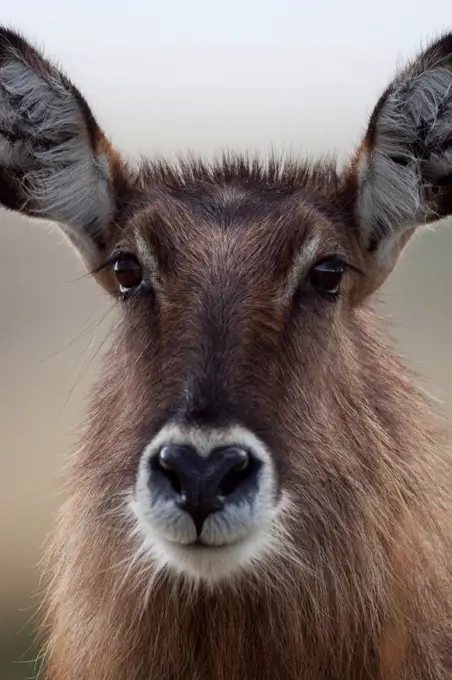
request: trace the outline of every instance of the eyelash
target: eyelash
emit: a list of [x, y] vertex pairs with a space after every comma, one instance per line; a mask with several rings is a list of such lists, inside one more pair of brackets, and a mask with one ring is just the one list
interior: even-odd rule
[[318, 266], [326, 261], [334, 262], [340, 266], [343, 267], [344, 271], [351, 271], [356, 273], [360, 275], [364, 275], [363, 274], [362, 270], [341, 256], [336, 254], [323, 257], [314, 264], [313, 267]]
[[[125, 251], [116, 251], [105, 261], [92, 272], [94, 274], [100, 273], [102, 271], [109, 269], [115, 273], [116, 273], [115, 267], [122, 261], [128, 261], [135, 262], [138, 266], [142, 273], [143, 271], [140, 263], [137, 257], [132, 253]], [[137, 294], [142, 290], [145, 284], [144, 279], [141, 277], [141, 282], [135, 286], [129, 288], [120, 285], [119, 281], [117, 282], [119, 286], [118, 293], [119, 298], [124, 301]]]
[[127, 257], [129, 254], [125, 251], [116, 252], [101, 264], [93, 270], [91, 270], [90, 274], [95, 275], [108, 268], [112, 268], [119, 259], [123, 257]]

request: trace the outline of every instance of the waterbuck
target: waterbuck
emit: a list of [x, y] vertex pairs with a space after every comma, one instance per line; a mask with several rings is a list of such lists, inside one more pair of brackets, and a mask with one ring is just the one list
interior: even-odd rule
[[376, 104], [361, 144], [347, 165], [278, 159], [261, 160], [230, 154], [210, 163], [193, 157], [173, 164], [150, 160], [132, 168], [113, 148], [79, 90], [33, 46], [13, 30], [0, 29], [0, 202], [6, 208], [58, 223], [100, 285], [118, 302], [116, 334], [94, 391], [80, 448], [69, 457], [66, 498], [52, 539], [51, 574], [43, 626], [47, 641], [46, 677], [51, 680], [447, 680], [452, 678], [451, 556], [452, 530], [452, 463], [439, 419], [387, 341], [371, 303], [417, 227], [452, 214], [452, 32], [435, 41], [397, 75]]

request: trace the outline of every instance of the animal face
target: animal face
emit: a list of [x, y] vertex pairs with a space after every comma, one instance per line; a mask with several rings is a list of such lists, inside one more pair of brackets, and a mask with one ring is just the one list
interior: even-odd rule
[[207, 581], [218, 581], [272, 558], [287, 547], [295, 517], [298, 555], [309, 552], [310, 537], [324, 535], [326, 526], [352, 525], [357, 489], [361, 492], [379, 476], [369, 443], [379, 437], [380, 422], [392, 423], [391, 408], [385, 394], [384, 358], [379, 351], [366, 301], [387, 277], [417, 224], [448, 215], [452, 209], [448, 186], [451, 168], [448, 128], [451, 123], [452, 39], [448, 35], [433, 45], [395, 79], [377, 103], [366, 136], [346, 169], [273, 161], [266, 163], [230, 156], [210, 165], [194, 160], [172, 167], [152, 162], [130, 169], [111, 147], [78, 89], [20, 36], [4, 29], [0, 33], [0, 187], [3, 206], [59, 222], [100, 284], [117, 300], [120, 318], [115, 343], [94, 399], [87, 446], [80, 458], [80, 473], [90, 487], [94, 503], [108, 507], [125, 497], [122, 507], [145, 553], [157, 566]]
[[[298, 461], [312, 454], [312, 445], [302, 440], [303, 454], [297, 454], [301, 442], [293, 437], [300, 423], [316, 420], [309, 411], [324, 411], [328, 400], [312, 398], [312, 386], [327, 380], [329, 362], [341, 362], [341, 343], [349, 335], [350, 295], [361, 277], [345, 224], [328, 216], [315, 194], [306, 187], [289, 188], [282, 183], [268, 187], [265, 175], [221, 187], [200, 169], [198, 178], [178, 178], [164, 191], [152, 190], [153, 182], [144, 184], [141, 210], [127, 222], [108, 262], [118, 285], [121, 309], [121, 354], [127, 357], [121, 374], [135, 377], [135, 394], [144, 394], [136, 427], [141, 444], [128, 459], [139, 471], [130, 502], [150, 551], [161, 563], [168, 559], [175, 568], [214, 578], [252, 561], [275, 543], [275, 520], [289, 501], [286, 482], [294, 476]], [[116, 416], [119, 429], [127, 428], [129, 414]], [[233, 158], [222, 167], [233, 171]]]

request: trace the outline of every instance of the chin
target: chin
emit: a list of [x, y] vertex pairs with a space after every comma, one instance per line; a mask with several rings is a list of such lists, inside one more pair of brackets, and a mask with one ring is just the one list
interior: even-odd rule
[[207, 543], [195, 538], [182, 542], [180, 535], [176, 537], [159, 531], [149, 520], [136, 498], [131, 498], [129, 508], [134, 518], [135, 526], [134, 534], [138, 538], [140, 557], [155, 566], [156, 570], [182, 579], [193, 587], [203, 584], [209, 587], [228, 582], [235, 583], [249, 574], [258, 572], [269, 559], [282, 550], [280, 538], [284, 534], [280, 521], [286, 503], [284, 498], [270, 513], [265, 522], [250, 528], [239, 536], [224, 536], [221, 542], [218, 538], [216, 543]]

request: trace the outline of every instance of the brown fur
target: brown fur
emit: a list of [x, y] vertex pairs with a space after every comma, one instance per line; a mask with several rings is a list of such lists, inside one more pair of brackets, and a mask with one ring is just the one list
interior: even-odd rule
[[[369, 305], [369, 296], [384, 278], [361, 241], [354, 206], [358, 183], [356, 162], [342, 174], [333, 163], [314, 166], [274, 161], [267, 165], [233, 156], [209, 165], [193, 159], [176, 167], [152, 162], [134, 173], [127, 169], [89, 117], [90, 147], [107, 155], [115, 204], [114, 222], [93, 266], [101, 284], [116, 295], [117, 288], [110, 268], [96, 269], [113, 247], [136, 253], [138, 234], [158, 257], [159, 281], [125, 300], [118, 299], [120, 319], [101, 379], [95, 386], [81, 447], [71, 458], [67, 473], [68, 500], [62, 508], [49, 555], [52, 578], [46, 599], [47, 679], [56, 680], [449, 680], [452, 676], [451, 555], [452, 527], [452, 461], [444, 446], [442, 426], [379, 330], [380, 322]], [[283, 547], [252, 570], [214, 587], [190, 582], [165, 571], [157, 572], [151, 560], [134, 559], [138, 545], [124, 500], [133, 487], [142, 450], [170, 417], [203, 424], [242, 423], [266, 443], [276, 466], [279, 492], [289, 494], [293, 506], [282, 520]], [[326, 301], [301, 280], [294, 297], [283, 295], [295, 255], [313, 235], [321, 242], [317, 259], [340, 252], [363, 273], [347, 272], [337, 302]], [[0, 186], [11, 187], [5, 205], [19, 210], [17, 178], [0, 166]], [[373, 143], [372, 129], [357, 154], [367, 154]]]
[[[238, 177], [237, 169], [225, 164], [215, 180], [197, 177], [167, 183], [165, 192], [155, 180], [152, 205], [124, 230], [141, 230], [150, 241], [163, 228], [174, 256], [166, 271], [173, 293], [163, 303], [135, 302], [125, 318], [95, 396], [82, 450], [73, 458], [68, 476], [70, 499], [62, 511], [56, 540], [57, 574], [50, 591], [50, 680], [133, 678], [159, 680], [261, 679], [448, 678], [452, 672], [449, 597], [450, 571], [450, 464], [439, 443], [428, 407], [378, 333], [375, 316], [368, 307], [350, 308], [346, 298], [331, 309], [308, 299], [297, 312], [275, 308], [273, 299], [289, 262], [290, 231], [318, 229], [317, 194], [309, 204], [299, 195], [317, 183], [317, 176], [301, 173], [301, 188], [288, 175], [279, 186], [289, 192], [285, 203], [264, 193], [267, 176]], [[152, 565], [139, 564], [124, 578], [133, 549], [128, 522], [120, 515], [121, 491], [132, 485], [140, 451], [177, 402], [184, 374], [197, 381], [199, 396], [208, 384], [213, 358], [205, 341], [217, 330], [208, 324], [212, 308], [226, 298], [233, 302], [223, 307], [231, 338], [215, 371], [227, 371], [231, 393], [218, 395], [214, 381], [207, 408], [215, 410], [216, 397], [248, 412], [241, 415], [279, 453], [280, 483], [297, 501], [288, 525], [287, 552], [277, 555], [246, 579], [212, 592], [200, 586], [196, 591], [161, 574], [152, 584]], [[344, 231], [326, 218], [328, 206], [323, 215], [322, 237], [341, 243]], [[276, 243], [284, 254], [274, 260]], [[216, 419], [220, 414], [210, 411], [203, 416]], [[229, 285], [229, 296], [217, 297]], [[277, 267], [274, 279], [266, 273]], [[220, 182], [230, 169], [231, 179]]]

